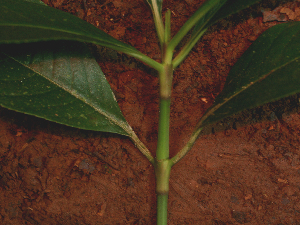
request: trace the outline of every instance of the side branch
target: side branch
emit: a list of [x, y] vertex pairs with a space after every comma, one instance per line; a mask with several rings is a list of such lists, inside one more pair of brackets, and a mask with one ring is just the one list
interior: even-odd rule
[[191, 149], [199, 136], [203, 128], [202, 126], [201, 128], [194, 131], [186, 145], [171, 159], [171, 161], [173, 164], [173, 165], [180, 161]]
[[155, 160], [151, 153], [141, 140], [140, 140], [134, 132], [135, 131], [131, 130], [130, 135], [131, 136], [129, 136], [132, 141], [142, 154], [143, 154], [154, 166]]

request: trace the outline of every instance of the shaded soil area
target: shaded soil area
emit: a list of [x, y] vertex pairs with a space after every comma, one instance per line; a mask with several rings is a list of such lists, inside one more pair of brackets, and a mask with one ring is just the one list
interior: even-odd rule
[[[0, 224], [11, 225], [28, 224], [32, 225], [47, 224], [112, 224], [155, 224], [156, 208], [155, 183], [154, 171], [151, 165], [127, 138], [118, 135], [79, 130], [0, 108]], [[300, 94], [273, 103], [241, 113], [206, 128], [189, 154], [173, 168], [170, 180], [169, 209], [169, 224], [179, 225], [188, 224], [222, 225], [229, 224], [277, 224], [300, 225]], [[171, 156], [183, 147], [200, 117], [211, 104], [222, 89], [228, 72], [242, 54], [260, 34], [273, 25], [289, 20], [300, 21], [300, 2], [296, 1], [264, 1], [262, 3], [220, 22], [212, 27], [193, 50], [190, 55], [174, 74], [171, 123]], [[126, 119], [149, 149], [155, 154], [158, 116], [158, 79], [153, 71], [141, 63], [123, 54], [99, 47], [91, 46], [115, 94]], [[83, 1], [73, 0], [43, 0], [46, 4], [73, 14], [104, 30], [114, 37], [132, 45], [152, 58], [159, 60], [159, 50], [150, 11], [144, 1], [102, 0], [89, 0]], [[172, 9], [173, 35], [203, 1], [186, 0], [184, 1], [165, 1], [164, 10], [168, 8]]]

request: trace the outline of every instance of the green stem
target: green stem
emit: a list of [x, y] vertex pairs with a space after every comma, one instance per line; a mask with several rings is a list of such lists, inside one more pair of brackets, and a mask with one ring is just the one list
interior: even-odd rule
[[168, 43], [170, 41], [171, 35], [171, 13], [170, 9], [168, 9], [165, 14], [165, 26], [164, 39], [164, 43]]
[[[165, 64], [164, 63], [162, 72], [159, 73], [160, 94], [160, 104], [168, 104], [167, 102], [170, 102], [172, 85], [173, 73], [173, 65], [171, 64]], [[160, 115], [162, 113], [164, 114], [165, 112], [164, 111], [160, 111]], [[161, 108], [162, 105], [160, 105]]]
[[171, 168], [173, 164], [172, 163], [169, 159], [165, 159], [167, 160], [156, 161], [155, 166], [156, 184], [157, 204], [157, 225], [167, 225], [167, 208], [168, 202], [169, 184], [169, 180]]
[[167, 194], [165, 195], [157, 195], [157, 225], [166, 225], [167, 223], [167, 208], [168, 200], [168, 196]]
[[172, 163], [169, 158], [169, 130], [170, 108], [170, 99], [161, 99], [160, 102], [159, 125], [158, 134], [158, 142], [157, 146], [156, 157], [154, 165], [156, 178], [156, 183], [157, 205], [157, 225], [167, 225], [167, 210], [169, 187], [169, 180]]
[[159, 73], [160, 85], [160, 97], [159, 116], [158, 139], [156, 155], [154, 166], [155, 170], [156, 182], [157, 204], [157, 225], [167, 225], [167, 210], [169, 187], [169, 179], [172, 165], [173, 165], [169, 158], [169, 134], [170, 116], [171, 94], [171, 90], [173, 73], [172, 64], [164, 64], [164, 69]]
[[169, 158], [169, 132], [170, 112], [170, 99], [161, 99], [160, 102], [159, 122], [158, 135], [158, 139], [156, 156], [156, 160], [165, 160]]

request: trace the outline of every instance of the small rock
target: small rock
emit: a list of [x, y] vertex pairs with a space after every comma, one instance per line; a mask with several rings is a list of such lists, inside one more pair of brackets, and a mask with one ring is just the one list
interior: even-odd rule
[[237, 222], [241, 224], [249, 222], [247, 219], [247, 215], [246, 213], [241, 211], [237, 211], [233, 210], [232, 215], [232, 216]]
[[286, 205], [290, 203], [290, 200], [286, 198], [282, 198], [281, 203], [282, 201], [282, 204]]
[[279, 13], [281, 12], [279, 11], [283, 8], [282, 7], [278, 7], [272, 11], [263, 11], [263, 22], [268, 22], [275, 21], [284, 22], [288, 20], [288, 18], [286, 14]]
[[35, 167], [40, 168], [43, 166], [43, 158], [40, 156], [35, 158], [32, 160], [32, 163]]
[[237, 204], [239, 204], [239, 199], [235, 196], [231, 196], [231, 202]]
[[91, 161], [87, 158], [83, 159], [79, 164], [78, 167], [79, 169], [89, 171], [87, 172], [91, 173], [95, 170], [95, 166], [94, 166], [92, 161]]
[[270, 115], [270, 120], [273, 121], [278, 120], [277, 116], [276, 116], [275, 112], [272, 112]]
[[128, 180], [128, 186], [133, 187], [134, 187], [134, 184], [133, 179], [129, 177], [127, 180]]

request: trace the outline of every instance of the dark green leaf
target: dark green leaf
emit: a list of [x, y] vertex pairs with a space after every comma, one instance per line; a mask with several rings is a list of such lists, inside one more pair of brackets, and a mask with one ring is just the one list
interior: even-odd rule
[[83, 129], [117, 133], [128, 136], [130, 128], [121, 112], [110, 87], [98, 64], [91, 55], [85, 44], [79, 42], [63, 41], [53, 41], [51, 42], [46, 42], [26, 44], [8, 45], [0, 46], [4, 53], [0, 55], [0, 105], [13, 110], [33, 115], [63, 124]]
[[254, 42], [234, 66], [229, 74], [223, 90], [220, 95], [216, 98], [215, 102], [212, 107], [208, 110], [200, 122], [198, 128], [208, 124], [216, 122], [226, 117], [237, 113], [243, 110], [251, 108], [300, 92], [300, 22], [294, 22], [277, 25], [269, 29]]
[[38, 4], [21, 0], [1, 0], [0, 11], [0, 44], [3, 43], [7, 44], [12, 43], [21, 43], [54, 40], [71, 40], [75, 41], [88, 42], [112, 48], [133, 55], [143, 56], [144, 55], [133, 47], [117, 40], [99, 29], [88, 23], [72, 15], [50, 7], [46, 7], [41, 4]]
[[[185, 45], [181, 51], [176, 57], [173, 61], [173, 63], [175, 67], [179, 65], [182, 61], [185, 58], [192, 48], [197, 42], [203, 33], [202, 31], [204, 26], [208, 21], [218, 10], [225, 2], [227, 0], [209, 0], [205, 2], [200, 6], [200, 7], [185, 23], [176, 34], [170, 41], [168, 45], [168, 50], [172, 52], [175, 48], [180, 42], [188, 32], [194, 28], [194, 33], [193, 31], [192, 36], [190, 39]], [[198, 23], [202, 25], [197, 26], [195, 30], [195, 27]]]
[[252, 5], [261, 1], [263, 0], [227, 0], [227, 1], [222, 7], [209, 22], [206, 26], [207, 27], [211, 26], [212, 25], [218, 21], [229, 16], [242, 10]]
[[[261, 1], [262, 0], [222, 0], [222, 7], [213, 9], [203, 18], [195, 25], [192, 36], [196, 36], [196, 34], [202, 32], [200, 31], [206, 28], [207, 28], [215, 23], [220, 20], [240, 11], [252, 5]], [[216, 0], [214, 0], [210, 0], [206, 2], [212, 2]], [[215, 10], [215, 9], [218, 9], [217, 14]]]
[[227, 0], [209, 0], [202, 4], [198, 10], [197, 9], [196, 13], [202, 13], [202, 8], [206, 7], [206, 3], [207, 5], [211, 5], [213, 7], [209, 7], [209, 11], [208, 9], [205, 14], [196, 24], [192, 34], [192, 38], [193, 38], [197, 37], [197, 33], [198, 35], [207, 25], [217, 12], [217, 16], [219, 14], [220, 10], [225, 3], [226, 5], [226, 1], [229, 1]]
[[174, 62], [175, 66], [179, 62], [177, 62], [177, 59], [180, 59], [179, 63], [180, 62], [182, 61], [195, 45], [204, 33], [206, 28], [207, 23], [209, 23], [210, 19], [215, 15], [224, 4], [227, 0], [210, 0], [205, 2], [201, 5], [201, 6], [194, 14], [190, 19], [190, 20], [194, 20], [192, 19], [195, 18], [195, 26], [194, 28], [190, 39], [186, 44], [182, 50], [182, 51]]

